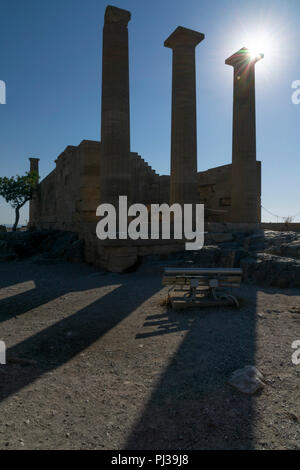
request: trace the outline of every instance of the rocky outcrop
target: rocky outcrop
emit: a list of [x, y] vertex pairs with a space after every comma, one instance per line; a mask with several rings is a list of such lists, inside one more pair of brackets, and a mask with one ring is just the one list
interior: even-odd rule
[[300, 233], [294, 232], [270, 232], [266, 231], [252, 234], [233, 233], [228, 237], [219, 237], [220, 234], [209, 234], [206, 238], [206, 244], [218, 239], [219, 243], [204, 246], [201, 251], [186, 251], [171, 255], [164, 259], [160, 257], [150, 257], [144, 260], [139, 269], [149, 273], [161, 274], [166, 266], [193, 267], [243, 267], [243, 281], [247, 283], [283, 288], [300, 287], [300, 260], [299, 256], [300, 240]]
[[243, 280], [247, 283], [283, 288], [289, 288], [300, 287], [300, 233], [294, 232], [263, 232], [251, 234], [243, 232], [219, 234], [209, 233], [206, 239], [206, 244], [200, 251], [182, 251], [182, 245], [156, 244], [128, 244], [128, 246], [107, 246], [99, 243], [98, 251], [88, 250], [89, 245], [88, 240], [79, 240], [74, 232], [46, 231], [36, 231], [0, 233], [0, 261], [16, 260], [31, 257], [35, 263], [49, 264], [64, 260], [72, 262], [90, 262], [107, 271], [120, 273], [138, 269], [142, 272], [155, 275], [161, 275], [166, 266], [188, 267], [241, 267], [243, 271]]
[[0, 233], [0, 261], [6, 261], [22, 259], [32, 257], [35, 262], [40, 263], [49, 260], [57, 260], [62, 259], [73, 262], [83, 262], [83, 242], [79, 240], [76, 234], [71, 232], [51, 231], [43, 230], [45, 231], [36, 231]]
[[300, 261], [290, 258], [271, 255], [267, 253], [259, 253], [256, 255], [250, 256], [242, 260], [240, 265], [243, 270], [243, 278], [245, 282], [255, 284], [265, 285], [282, 288], [296, 287], [300, 287]]
[[300, 259], [300, 240], [296, 240], [290, 243], [285, 243], [273, 246], [272, 246], [266, 250], [269, 253], [279, 256], [288, 257], [293, 258]]

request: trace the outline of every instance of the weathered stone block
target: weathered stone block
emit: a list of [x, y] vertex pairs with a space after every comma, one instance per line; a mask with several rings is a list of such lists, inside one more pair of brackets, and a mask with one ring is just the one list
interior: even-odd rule
[[138, 252], [137, 248], [133, 247], [121, 247], [119, 248], [112, 248], [108, 249], [109, 251], [107, 264], [104, 266], [107, 270], [111, 272], [122, 273], [131, 268], [137, 263], [138, 259]]
[[229, 242], [233, 240], [233, 236], [232, 233], [211, 233], [210, 236], [210, 238], [213, 242], [218, 243]]

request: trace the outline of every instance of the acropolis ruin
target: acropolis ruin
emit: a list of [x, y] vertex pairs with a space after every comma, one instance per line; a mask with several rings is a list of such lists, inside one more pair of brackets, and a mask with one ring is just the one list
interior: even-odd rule
[[[204, 34], [179, 26], [165, 39], [164, 46], [171, 49], [173, 58], [172, 79], [172, 114], [170, 175], [160, 175], [136, 152], [132, 151], [130, 143], [130, 108], [128, 42], [128, 24], [131, 19], [131, 12], [108, 5], [105, 14], [103, 33], [101, 133], [101, 141], [84, 140], [77, 146], [69, 146], [58, 156], [54, 170], [40, 183], [38, 192], [30, 204], [30, 227], [40, 229], [56, 229], [75, 232], [85, 241], [85, 260], [109, 268], [114, 265], [132, 265], [138, 256], [180, 250], [180, 244], [162, 241], [145, 243], [129, 243], [112, 247], [107, 246], [96, 238], [95, 228], [97, 223], [96, 210], [100, 203], [116, 203], [119, 195], [127, 195], [130, 203], [138, 202], [148, 205], [155, 203], [203, 203], [205, 207], [205, 221], [213, 227], [221, 223], [241, 227], [257, 227], [261, 220], [261, 163], [256, 159], [255, 92], [255, 64], [262, 56], [251, 58], [248, 50], [243, 48], [225, 61], [233, 67], [234, 86], [233, 109], [233, 140], [232, 163], [198, 172], [197, 163], [195, 50], [197, 46], [204, 47]], [[38, 171], [39, 159], [30, 157], [30, 169]], [[200, 150], [198, 159], [205, 162]]]

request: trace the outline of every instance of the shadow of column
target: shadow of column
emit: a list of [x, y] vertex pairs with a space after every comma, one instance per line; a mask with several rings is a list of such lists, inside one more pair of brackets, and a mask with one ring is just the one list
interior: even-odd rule
[[[253, 400], [251, 396], [241, 395], [228, 385], [228, 380], [232, 372], [247, 365], [255, 365], [256, 335], [256, 303], [257, 289], [251, 287], [251, 294], [240, 310], [226, 309], [209, 309], [199, 310], [192, 313], [188, 311], [179, 314], [171, 311], [158, 318], [149, 318], [146, 327], [153, 325], [153, 331], [142, 333], [138, 337], [156, 336], [177, 331], [188, 330], [184, 340], [160, 380], [139, 420], [133, 428], [124, 448], [133, 450], [152, 449], [252, 449]], [[243, 287], [241, 296], [246, 293], [247, 288]]]
[[[3, 400], [33, 382], [44, 374], [61, 366], [83, 351], [132, 313], [140, 305], [160, 289], [160, 280], [150, 286], [145, 286], [143, 290], [139, 289], [136, 293], [133, 288], [134, 281], [125, 278], [124, 278], [121, 286], [117, 285], [114, 289], [93, 303], [75, 313], [12, 347], [7, 350], [7, 357], [16, 357], [32, 359], [37, 361], [37, 366], [26, 367], [22, 373], [17, 376], [11, 371], [7, 371], [6, 382], [1, 384], [0, 399]], [[98, 287], [105, 285], [113, 285], [112, 279], [108, 277], [106, 282], [98, 283]], [[69, 330], [76, 331], [77, 335], [66, 340], [66, 336]], [[89, 281], [89, 285], [94, 285], [96, 281]], [[120, 279], [114, 283], [120, 284]]]

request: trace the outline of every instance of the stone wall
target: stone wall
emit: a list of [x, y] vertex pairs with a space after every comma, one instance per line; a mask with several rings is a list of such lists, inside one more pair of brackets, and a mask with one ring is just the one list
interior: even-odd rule
[[[101, 142], [83, 140], [79, 146], [68, 146], [56, 161], [56, 167], [40, 184], [38, 202], [38, 214], [35, 226], [41, 229], [55, 229], [79, 232], [83, 231], [83, 225], [97, 222], [96, 212], [100, 199], [100, 160]], [[228, 222], [230, 218], [231, 196], [231, 164], [214, 168], [198, 173], [198, 190], [199, 202], [204, 203], [206, 208], [205, 217], [207, 221], [216, 222]], [[132, 189], [133, 201], [147, 205], [154, 203], [169, 203], [170, 187], [170, 176], [157, 174], [137, 153], [132, 152], [130, 156]], [[257, 162], [258, 181], [261, 181], [261, 163]]]
[[[37, 215], [34, 226], [39, 229], [50, 229], [68, 231], [77, 233], [80, 239], [85, 241], [85, 261], [112, 270], [123, 270], [133, 265], [142, 256], [149, 254], [165, 254], [175, 252], [183, 249], [183, 242], [171, 241], [145, 241], [107, 245], [96, 238], [96, 225], [98, 221], [96, 210], [100, 202], [101, 142], [83, 140], [79, 146], [68, 146], [56, 161], [56, 168], [40, 183], [37, 201]], [[218, 239], [229, 236], [222, 232], [231, 232], [235, 230], [246, 231], [255, 231], [258, 227], [241, 226], [233, 227], [229, 222], [229, 213], [231, 201], [231, 165], [225, 165], [198, 173], [199, 202], [205, 203], [206, 211], [205, 218], [206, 222], [205, 231], [213, 232]], [[170, 175], [159, 175], [136, 153], [131, 152], [130, 159], [131, 179], [133, 202], [149, 205], [153, 203], [169, 203], [170, 193]], [[260, 161], [257, 166], [259, 182], [260, 180]]]
[[99, 161], [100, 144], [87, 141], [83, 141], [78, 147], [68, 146], [62, 154], [60, 154], [56, 161], [56, 167], [40, 184], [39, 190], [38, 211], [39, 215], [36, 224], [37, 228], [46, 229], [57, 229], [78, 232], [81, 224], [82, 220], [89, 208], [92, 212], [93, 202], [98, 200], [99, 184], [98, 171], [95, 178], [93, 174], [93, 162]]
[[[232, 179], [232, 165], [228, 164], [214, 168], [198, 173], [199, 201], [205, 204], [206, 210], [205, 217], [207, 221], [222, 222], [230, 222], [231, 196], [231, 189], [233, 184]], [[258, 192], [259, 194], [259, 205], [260, 207], [261, 189], [261, 162], [257, 161], [257, 176], [259, 184]], [[259, 212], [259, 220], [262, 218]]]
[[[68, 146], [62, 154], [56, 160], [56, 168], [39, 184], [38, 205], [38, 214], [35, 224], [38, 229], [57, 229], [78, 232], [83, 231], [83, 225], [97, 222], [96, 212], [100, 199], [100, 162], [101, 142], [83, 140], [78, 147]], [[169, 176], [164, 175], [160, 176], [136, 153], [130, 153], [132, 190], [133, 200], [148, 205], [152, 203], [169, 202]]]

